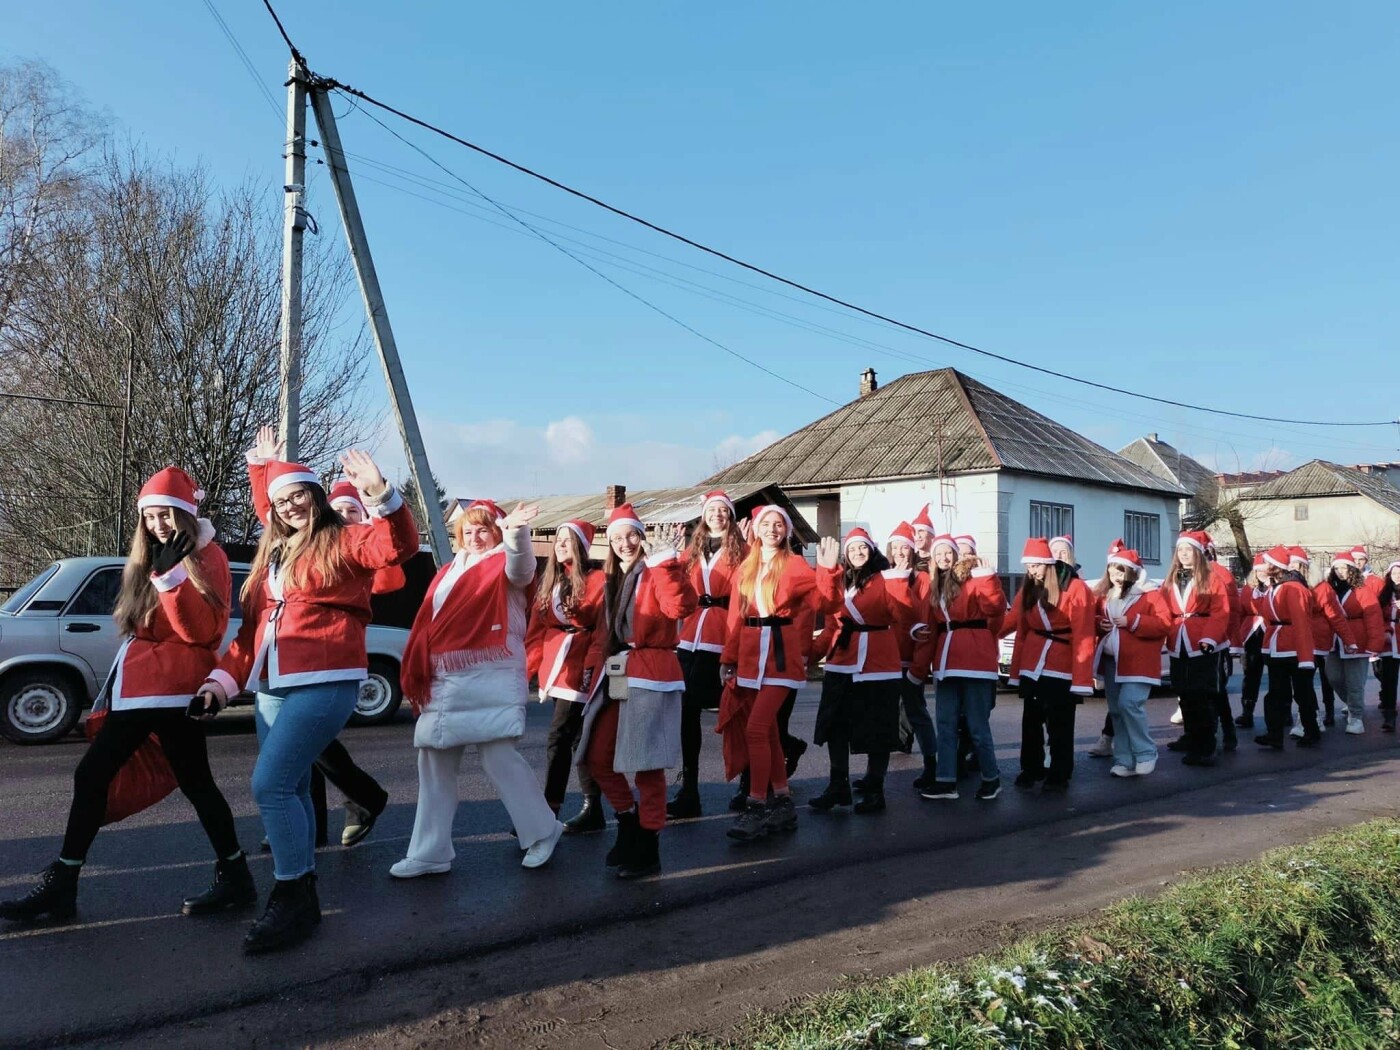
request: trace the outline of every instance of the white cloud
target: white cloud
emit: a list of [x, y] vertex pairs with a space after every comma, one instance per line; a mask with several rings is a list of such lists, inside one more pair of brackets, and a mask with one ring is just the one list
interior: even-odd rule
[[585, 464], [593, 453], [595, 443], [593, 431], [585, 421], [574, 415], [558, 421], [550, 422], [544, 430], [544, 438], [553, 461], [561, 465]]

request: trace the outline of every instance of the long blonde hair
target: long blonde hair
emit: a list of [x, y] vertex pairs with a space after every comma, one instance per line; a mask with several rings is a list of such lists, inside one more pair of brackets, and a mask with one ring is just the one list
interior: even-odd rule
[[[153, 554], [152, 536], [142, 521], [137, 524], [126, 565], [123, 572], [120, 592], [113, 616], [121, 636], [134, 636], [139, 628], [150, 624], [159, 601], [158, 594], [150, 582]], [[182, 561], [190, 581], [204, 600], [216, 609], [225, 602], [214, 590], [203, 572], [197, 549]], [[194, 516], [179, 508], [170, 508], [173, 512], [176, 530], [197, 538], [200, 531], [199, 523]]]
[[249, 602], [255, 586], [264, 579], [274, 561], [278, 564], [280, 574], [288, 586], [300, 588], [306, 585], [312, 573], [320, 577], [322, 585], [331, 586], [340, 581], [347, 569], [340, 543], [340, 532], [347, 527], [343, 518], [328, 503], [325, 491], [320, 485], [311, 484], [310, 522], [304, 529], [294, 530], [283, 522], [274, 509], [270, 510], [249, 574], [240, 593], [243, 602]]
[[571, 549], [571, 560], [566, 564], [560, 562], [552, 544], [549, 557], [542, 572], [536, 595], [536, 608], [542, 611], [551, 608], [554, 590], [558, 584], [560, 605], [566, 617], [573, 616], [586, 591], [589, 569], [587, 555], [578, 536], [566, 528], [565, 533]]
[[1212, 574], [1204, 554], [1195, 547], [1191, 546], [1193, 565], [1187, 566], [1181, 562], [1180, 550], [1183, 544], [1179, 543], [1174, 546], [1172, 560], [1165, 580], [1172, 586], [1176, 585], [1178, 571], [1183, 570], [1192, 572], [1196, 593], [1203, 596], [1207, 593], [1212, 579]]
[[[735, 582], [741, 601], [741, 608], [746, 612], [755, 605], [755, 593], [763, 563], [761, 542], [754, 542], [736, 574]], [[793, 556], [787, 540], [775, 552], [770, 565], [770, 570], [763, 579], [761, 584], [763, 604], [771, 613], [775, 608], [778, 583], [784, 572], [788, 559]]]

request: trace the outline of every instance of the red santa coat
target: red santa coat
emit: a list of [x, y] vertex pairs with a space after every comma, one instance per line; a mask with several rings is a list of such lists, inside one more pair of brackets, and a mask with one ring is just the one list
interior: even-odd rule
[[897, 628], [897, 639], [902, 667], [907, 670], [913, 661], [916, 649], [915, 631], [927, 626], [930, 579], [927, 573], [913, 572], [891, 568], [882, 573], [887, 591], [893, 595], [901, 608], [908, 610], [906, 621]]
[[231, 578], [228, 559], [220, 546], [212, 542], [212, 529], [202, 536], [194, 559], [217, 600], [211, 605], [195, 586], [182, 562], [162, 576], [151, 575], [151, 583], [158, 593], [158, 603], [149, 622], [138, 627], [134, 635], [125, 642], [117, 656], [110, 701], [111, 710], [154, 708], [185, 708], [218, 660], [218, 653], [230, 616]]
[[1231, 571], [1224, 565], [1215, 560], [1208, 563], [1213, 576], [1219, 581], [1226, 600], [1228, 613], [1226, 631], [1221, 643], [1228, 644], [1238, 633], [1243, 612], [1239, 599], [1239, 585]]
[[[675, 551], [665, 550], [647, 558], [638, 579], [632, 605], [631, 628], [624, 640], [630, 648], [627, 660], [627, 679], [629, 687], [660, 692], [684, 691], [684, 677], [675, 651], [679, 638], [679, 622], [694, 612], [697, 606], [697, 596]], [[592, 689], [596, 691], [602, 680], [611, 631], [604, 590], [586, 664], [596, 669]]]
[[927, 623], [918, 629], [919, 637], [909, 675], [921, 683], [929, 678], [939, 682], [946, 677], [994, 680], [999, 677], [999, 658], [997, 632], [1006, 613], [1006, 602], [999, 578], [992, 569], [980, 568], [974, 570], [951, 602], [931, 596], [923, 608], [927, 615]]
[[1334, 648], [1339, 638], [1345, 652], [1361, 647], [1362, 643], [1358, 638], [1329, 583], [1324, 580], [1310, 590], [1311, 633], [1314, 655], [1325, 656]]
[[365, 629], [371, 618], [370, 597], [375, 573], [388, 566], [401, 563], [418, 550], [419, 538], [413, 515], [396, 490], [385, 503], [370, 510], [375, 519], [368, 525], [340, 529], [339, 550], [344, 568], [338, 580], [328, 582], [315, 570], [308, 571], [301, 586], [293, 586], [279, 573], [264, 573], [254, 579], [243, 607], [243, 622], [227, 653], [209, 676], [231, 697], [244, 688], [252, 689], [265, 673], [272, 689], [336, 681], [359, 681], [367, 677]]
[[1171, 656], [1180, 656], [1184, 651], [1187, 656], [1201, 655], [1203, 644], [1219, 650], [1229, 643], [1229, 596], [1219, 577], [1212, 572], [1206, 576], [1205, 593], [1199, 591], [1193, 576], [1183, 589], [1173, 580], [1164, 581], [1158, 590], [1162, 612], [1168, 622], [1169, 630], [1164, 647]]
[[[1347, 622], [1350, 635], [1357, 649], [1353, 651], [1348, 649], [1345, 637], [1336, 631], [1329, 635], [1331, 642], [1326, 651], [1330, 655], [1336, 655], [1340, 643], [1342, 658], [1366, 658], [1372, 654], [1380, 652], [1384, 645], [1385, 629], [1377, 596], [1364, 586], [1348, 589], [1344, 597], [1338, 598], [1330, 583], [1325, 580], [1314, 589], [1319, 602], [1324, 602], [1327, 596], [1323, 594], [1324, 587]], [[1315, 651], [1319, 641], [1314, 638]]]
[[1363, 575], [1363, 584], [1372, 594], [1379, 601], [1380, 596], [1385, 584], [1385, 576], [1370, 572], [1369, 569]]
[[713, 556], [692, 558], [688, 550], [682, 558], [698, 601], [697, 611], [686, 618], [682, 625], [679, 645], [683, 650], [722, 653], [726, 638], [731, 585], [738, 563], [732, 564], [727, 560], [725, 551], [722, 547]]
[[897, 680], [903, 676], [898, 639], [900, 627], [909, 623], [912, 612], [907, 600], [908, 589], [888, 588], [882, 573], [875, 573], [860, 590], [844, 586], [844, 569], [838, 568], [817, 568], [817, 611], [830, 618], [819, 644], [819, 651], [826, 653], [826, 671], [851, 675], [854, 681]]
[[1114, 675], [1117, 682], [1142, 683], [1160, 686], [1163, 643], [1171, 626], [1161, 607], [1159, 592], [1155, 590], [1147, 591], [1136, 587], [1129, 591], [1121, 613], [1127, 621], [1125, 627], [1109, 623], [1106, 599], [1100, 596], [1095, 596], [1095, 617], [1098, 640], [1094, 656], [1094, 666], [1098, 667], [1105, 656], [1115, 661]]
[[1265, 655], [1280, 658], [1296, 657], [1301, 668], [1314, 667], [1311, 610], [1313, 602], [1311, 593], [1305, 585], [1294, 579], [1284, 579], [1281, 583], [1269, 589], [1262, 598], [1256, 597], [1254, 603], [1264, 622], [1265, 633], [1262, 644], [1262, 651]]
[[1235, 630], [1231, 637], [1231, 648], [1233, 652], [1242, 653], [1246, 643], [1253, 634], [1264, 632], [1266, 625], [1263, 615], [1261, 603], [1270, 591], [1267, 587], [1257, 588], [1246, 584], [1238, 589], [1239, 620]]
[[[816, 584], [816, 573], [801, 555], [791, 554], [787, 558], [777, 584], [772, 608], [764, 605], [761, 587], [747, 603], [734, 587], [731, 599], [725, 646], [720, 664], [736, 667], [737, 684], [743, 688], [756, 689], [771, 685], [797, 689], [806, 683], [806, 668], [812, 645], [812, 629]], [[775, 619], [792, 622], [758, 622]]]
[[1383, 630], [1382, 646], [1380, 652], [1382, 656], [1396, 659], [1400, 659], [1400, 645], [1397, 641], [1397, 629], [1400, 625], [1400, 594], [1383, 604], [1378, 603], [1378, 611], [1381, 619]]
[[584, 593], [575, 604], [572, 614], [567, 616], [559, 600], [560, 585], [556, 584], [546, 609], [534, 608], [525, 640], [527, 659], [527, 678], [538, 678], [540, 699], [552, 698], [578, 702], [587, 701], [589, 691], [583, 685], [596, 626], [601, 615], [605, 586], [604, 572], [593, 570], [586, 573]]
[[1009, 685], [1017, 686], [1022, 676], [1034, 680], [1044, 676], [1072, 681], [1071, 691], [1077, 695], [1093, 695], [1093, 657], [1096, 644], [1093, 597], [1086, 584], [1076, 576], [1061, 592], [1058, 604], [1052, 608], [1040, 603], [1025, 611], [1019, 596], [1007, 613], [1000, 634], [1015, 634], [1009, 673]]

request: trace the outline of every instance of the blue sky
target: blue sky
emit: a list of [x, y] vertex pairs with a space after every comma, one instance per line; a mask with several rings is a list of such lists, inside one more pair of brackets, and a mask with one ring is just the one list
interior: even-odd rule
[[[496, 4], [284, 0], [276, 6], [313, 67], [516, 159], [727, 251], [900, 318], [1016, 358], [1185, 401], [1288, 417], [1396, 419], [1398, 110], [1394, 88], [1400, 9], [1391, 3], [806, 4]], [[346, 150], [400, 172], [351, 159], [368, 228], [434, 466], [454, 492], [522, 493], [687, 483], [832, 408], [699, 340], [496, 215], [416, 153], [339, 101]], [[543, 216], [541, 228], [583, 241], [591, 264], [701, 332], [838, 403], [850, 399], [867, 364], [885, 381], [905, 372], [952, 364], [1115, 449], [1149, 430], [1220, 469], [1290, 466], [1318, 455], [1348, 463], [1400, 458], [1398, 429], [1303, 428], [1228, 420], [1096, 392], [832, 311], [636, 228], [390, 118], [390, 124], [488, 195]], [[280, 195], [282, 119], [270, 109], [202, 3], [74, 1], [7, 11], [0, 58], [41, 57], [151, 148], [205, 164], [220, 180], [265, 179], [270, 201]], [[280, 100], [286, 51], [258, 0], [211, 0]], [[341, 236], [324, 169], [312, 175], [309, 204], [328, 236]]]

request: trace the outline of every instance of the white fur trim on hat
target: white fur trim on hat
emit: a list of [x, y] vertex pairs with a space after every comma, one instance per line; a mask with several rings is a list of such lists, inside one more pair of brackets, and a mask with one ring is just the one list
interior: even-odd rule
[[646, 531], [645, 527], [641, 521], [635, 518], [620, 518], [609, 522], [606, 532], [606, 534], [610, 539], [615, 533], [615, 531], [625, 527], [630, 527], [634, 529], [645, 536]]
[[138, 509], [142, 510], [157, 507], [166, 507], [180, 509], [193, 516], [198, 514], [198, 505], [188, 502], [169, 495], [159, 494], [151, 494], [138, 499]]
[[790, 538], [794, 530], [792, 520], [787, 511], [781, 506], [774, 504], [768, 504], [760, 508], [753, 519], [755, 528], [768, 513], [776, 513], [780, 515], [787, 526], [789, 536]]
[[301, 484], [321, 485], [321, 480], [318, 475], [310, 471], [290, 472], [276, 477], [268, 482], [267, 489], [267, 496], [270, 501], [274, 499], [277, 493], [292, 485]]
[[560, 525], [560, 529], [564, 529], [569, 531], [575, 535], [579, 541], [586, 555], [592, 542], [584, 534], [581, 529], [570, 521], [566, 521]]

